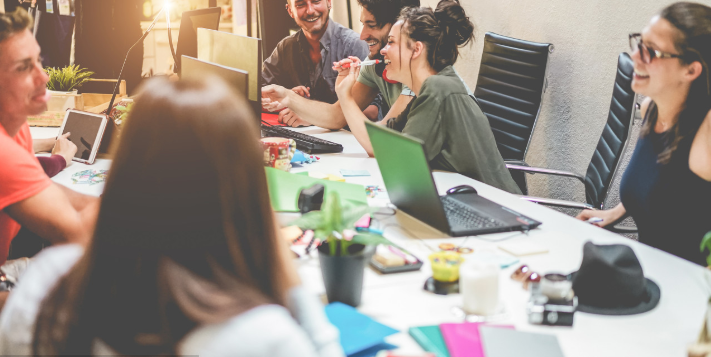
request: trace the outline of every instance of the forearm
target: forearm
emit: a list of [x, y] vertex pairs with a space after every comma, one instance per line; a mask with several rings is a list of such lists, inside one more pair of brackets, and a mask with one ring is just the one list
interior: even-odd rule
[[341, 129], [346, 125], [346, 121], [340, 107], [339, 103], [330, 104], [304, 98], [295, 93], [290, 91], [288, 94], [288, 102], [287, 106], [303, 120], [320, 127], [333, 130], [337, 130]]
[[44, 152], [50, 152], [54, 146], [56, 139], [54, 138], [49, 138], [47, 139], [33, 139], [33, 149], [35, 153]]
[[37, 158], [44, 171], [49, 178], [53, 177], [63, 170], [66, 167], [67, 163], [63, 156], [54, 154], [49, 157], [42, 156]]
[[351, 132], [368, 154], [370, 157], [374, 156], [372, 146], [366, 129], [365, 122], [368, 118], [363, 113], [358, 105], [353, 99], [351, 98], [341, 101], [341, 108]]
[[624, 207], [622, 202], [609, 211], [612, 215], [612, 224], [616, 223], [624, 219], [627, 213], [625, 207]]
[[98, 197], [83, 194], [73, 190], [63, 185], [54, 183], [65, 193], [69, 201], [73, 208], [79, 212], [81, 212], [87, 209], [94, 209], [93, 205], [97, 205], [100, 201]]

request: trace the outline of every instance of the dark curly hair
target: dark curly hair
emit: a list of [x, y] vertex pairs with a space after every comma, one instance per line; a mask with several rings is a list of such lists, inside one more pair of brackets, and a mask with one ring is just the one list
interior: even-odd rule
[[420, 0], [358, 0], [358, 4], [370, 12], [375, 17], [376, 25], [381, 28], [386, 24], [394, 24], [396, 21], [402, 9], [409, 7], [420, 7]]
[[[665, 164], [669, 162], [673, 153], [677, 148], [681, 140], [686, 137], [694, 136], [711, 108], [711, 79], [708, 65], [711, 61], [711, 7], [697, 3], [683, 2], [677, 2], [663, 9], [659, 16], [671, 23], [677, 31], [674, 37], [676, 50], [681, 54], [680, 61], [684, 64], [699, 62], [703, 69], [701, 74], [691, 85], [683, 110], [679, 116], [679, 120], [670, 128], [665, 146], [658, 156], [658, 162]], [[648, 110], [647, 119], [642, 128], [641, 134], [646, 135], [653, 131], [658, 118], [658, 111], [655, 103], [651, 103]]]
[[457, 0], [441, 0], [434, 11], [428, 7], [406, 8], [401, 11], [399, 20], [403, 22], [401, 33], [405, 33], [411, 40], [423, 42], [427, 50], [429, 64], [438, 72], [444, 68], [455, 63], [459, 55], [459, 47], [474, 41], [474, 26]]
[[15, 33], [28, 29], [32, 27], [32, 19], [24, 8], [18, 7], [13, 13], [4, 13], [0, 12], [0, 42], [4, 41]]

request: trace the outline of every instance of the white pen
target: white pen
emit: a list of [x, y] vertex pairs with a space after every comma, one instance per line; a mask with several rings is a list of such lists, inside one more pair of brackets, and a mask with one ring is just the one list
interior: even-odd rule
[[[372, 65], [382, 63], [388, 64], [391, 61], [386, 59], [387, 60], [369, 60], [363, 61], [356, 65], [356, 67]], [[351, 63], [348, 63], [343, 65], [340, 67], [344, 69], [348, 69], [351, 67]]]

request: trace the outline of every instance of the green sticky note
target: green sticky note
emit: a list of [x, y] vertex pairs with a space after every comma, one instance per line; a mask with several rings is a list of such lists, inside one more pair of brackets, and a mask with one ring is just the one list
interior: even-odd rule
[[326, 195], [332, 191], [336, 191], [344, 204], [359, 205], [367, 205], [367, 198], [364, 186], [355, 184], [312, 178], [306, 175], [288, 173], [271, 167], [265, 167], [268, 184], [270, 199], [272, 206], [275, 211], [288, 212], [298, 212], [298, 197], [301, 190], [312, 186], [317, 183], [324, 185]]

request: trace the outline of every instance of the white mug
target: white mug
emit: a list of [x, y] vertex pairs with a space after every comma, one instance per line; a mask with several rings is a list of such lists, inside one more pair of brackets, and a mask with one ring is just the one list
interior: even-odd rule
[[497, 312], [499, 293], [499, 283], [500, 265], [494, 262], [476, 261], [469, 262], [465, 261], [460, 267], [459, 289], [463, 299], [463, 309], [466, 313], [478, 315], [491, 315]]

